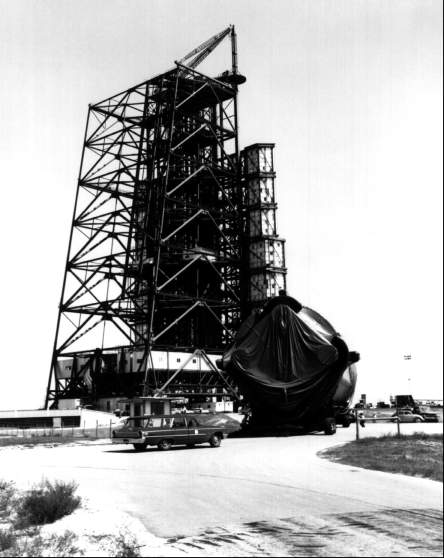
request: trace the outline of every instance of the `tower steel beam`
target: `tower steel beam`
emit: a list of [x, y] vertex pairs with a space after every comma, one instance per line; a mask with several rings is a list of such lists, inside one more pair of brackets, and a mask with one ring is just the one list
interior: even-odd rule
[[[181, 388], [175, 383], [180, 374], [156, 371], [153, 362], [153, 352], [164, 349], [185, 351], [190, 354], [220, 353], [231, 340], [241, 318], [241, 283], [244, 264], [243, 239], [245, 225], [238, 144], [237, 105], [238, 85], [246, 79], [238, 74], [234, 28], [230, 26], [195, 49], [168, 71], [89, 107], [50, 371], [45, 406], [56, 405], [60, 399], [74, 397], [98, 398], [105, 395], [103, 377], [107, 378], [106, 393], [150, 395], [167, 383], [170, 392]], [[205, 75], [194, 68], [229, 34], [232, 42], [232, 67], [217, 78]], [[207, 358], [212, 386], [218, 393], [227, 388], [227, 381]], [[131, 360], [137, 352], [137, 363], [132, 369], [135, 375], [130, 382], [128, 373], [117, 380], [117, 361]], [[184, 371], [191, 383], [197, 385], [190, 392], [202, 393], [197, 375]], [[71, 362], [69, 374], [66, 364], [68, 358]]]

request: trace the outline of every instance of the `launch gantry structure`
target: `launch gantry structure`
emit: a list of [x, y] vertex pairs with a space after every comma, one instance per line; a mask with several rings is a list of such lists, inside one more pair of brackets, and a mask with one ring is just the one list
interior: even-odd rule
[[[238, 72], [235, 28], [231, 26], [187, 54], [168, 71], [89, 107], [79, 177], [45, 405], [56, 406], [61, 399], [80, 398], [93, 402], [107, 397], [165, 395], [180, 397], [238, 397], [236, 388], [215, 365], [215, 360], [230, 343], [241, 321], [253, 306], [285, 287], [285, 265], [282, 239], [278, 239], [274, 225], [264, 234], [251, 224], [254, 219], [265, 222], [275, 210], [273, 167], [252, 172], [250, 160], [272, 156], [272, 144], [258, 144], [239, 152], [237, 90], [246, 79]], [[216, 77], [208, 76], [195, 69], [227, 36], [231, 42], [231, 68]], [[245, 189], [255, 182], [256, 199]], [[261, 199], [261, 186], [267, 190], [267, 200]], [[270, 253], [278, 254], [270, 264]]]

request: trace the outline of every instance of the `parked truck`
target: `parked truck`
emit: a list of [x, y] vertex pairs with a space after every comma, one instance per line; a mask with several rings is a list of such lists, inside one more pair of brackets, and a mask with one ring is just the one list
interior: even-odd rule
[[408, 410], [417, 415], [423, 418], [424, 422], [439, 422], [439, 418], [438, 414], [430, 409], [429, 407], [420, 405], [413, 397], [410, 393], [409, 395], [395, 395], [395, 405], [398, 412], [402, 410]]

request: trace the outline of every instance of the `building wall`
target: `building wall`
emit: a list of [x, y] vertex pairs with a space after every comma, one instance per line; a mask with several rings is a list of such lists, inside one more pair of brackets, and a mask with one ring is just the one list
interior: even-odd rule
[[101, 412], [87, 409], [66, 409], [64, 410], [30, 410], [0, 411], [0, 428], [28, 428], [75, 427], [93, 428], [97, 426], [107, 426], [111, 423], [116, 423], [117, 419], [114, 414]]

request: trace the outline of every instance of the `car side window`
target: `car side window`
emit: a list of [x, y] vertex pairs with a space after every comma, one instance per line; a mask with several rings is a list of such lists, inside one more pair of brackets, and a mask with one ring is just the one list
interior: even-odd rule
[[173, 424], [173, 428], [184, 428], [186, 427], [185, 420], [183, 417], [175, 417], [174, 420]]
[[158, 427], [160, 427], [162, 422], [162, 420], [161, 418], [151, 417], [152, 418], [147, 419], [144, 426], [147, 428]]
[[198, 422], [195, 418], [192, 418], [188, 419], [188, 427], [190, 428], [194, 428], [198, 426]]
[[164, 418], [163, 420], [163, 424], [162, 426], [166, 428], [171, 428], [173, 423], [173, 419], [171, 418]]

